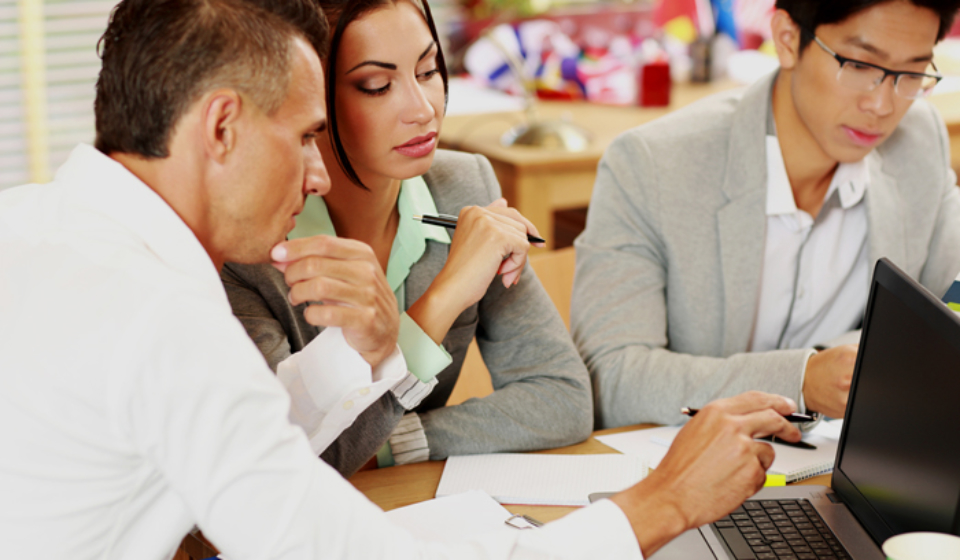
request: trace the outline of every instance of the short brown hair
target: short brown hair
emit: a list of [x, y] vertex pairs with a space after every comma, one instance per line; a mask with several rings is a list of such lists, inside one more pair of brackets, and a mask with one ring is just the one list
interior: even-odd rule
[[113, 10], [108, 27], [98, 45], [103, 65], [96, 86], [96, 148], [107, 155], [114, 152], [138, 154], [148, 158], [166, 158], [169, 154], [168, 146], [171, 132], [187, 109], [205, 92], [218, 87], [230, 87], [247, 96], [268, 115], [274, 113], [285, 101], [290, 78], [293, 37], [301, 37], [312, 45], [321, 59], [326, 57], [329, 33], [326, 21], [314, 0], [124, 0]]

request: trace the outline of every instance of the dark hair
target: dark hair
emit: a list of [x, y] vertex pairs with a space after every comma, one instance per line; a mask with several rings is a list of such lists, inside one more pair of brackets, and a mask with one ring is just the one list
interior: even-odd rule
[[314, 0], [123, 0], [114, 8], [106, 31], [98, 44], [102, 67], [96, 86], [96, 148], [107, 154], [115, 152], [137, 154], [150, 158], [168, 158], [170, 134], [186, 110], [204, 93], [218, 87], [233, 88], [246, 95], [267, 114], [272, 114], [285, 102], [291, 70], [291, 38], [301, 37], [310, 43], [322, 59], [325, 55], [329, 36], [327, 23]]
[[[820, 25], [839, 23], [856, 14], [877, 5], [895, 0], [776, 0], [776, 8], [785, 10], [799, 27], [805, 32], [801, 33], [800, 48], [801, 52], [813, 41], [813, 34]], [[940, 25], [936, 41], [942, 40], [951, 29], [957, 11], [960, 6], [960, 0], [909, 0], [909, 2], [919, 7], [930, 9], [940, 17]]]
[[[352, 165], [341, 141], [336, 113], [336, 62], [343, 33], [347, 26], [364, 15], [381, 7], [397, 2], [397, 0], [317, 0], [333, 30], [325, 66], [327, 94], [328, 130], [338, 164], [348, 178], [359, 186], [365, 188]], [[448, 83], [448, 75], [440, 40], [427, 0], [411, 0], [422, 12], [437, 48], [436, 62], [444, 85], [445, 105], [449, 94]]]

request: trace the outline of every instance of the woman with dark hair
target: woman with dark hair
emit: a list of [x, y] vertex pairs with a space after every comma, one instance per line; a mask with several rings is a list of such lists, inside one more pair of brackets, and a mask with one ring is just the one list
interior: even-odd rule
[[[414, 0], [319, 1], [333, 28], [331, 51], [326, 62], [328, 131], [317, 141], [331, 176], [331, 189], [323, 198], [310, 196], [290, 238], [324, 235], [352, 238], [371, 246], [395, 295], [401, 313], [399, 341], [411, 375], [362, 414], [321, 457], [348, 476], [376, 452], [379, 465], [445, 458], [451, 455], [540, 449], [575, 443], [589, 436], [593, 422], [589, 376], [557, 312], [527, 262], [527, 234], [539, 234], [530, 222], [505, 204], [490, 163], [484, 157], [435, 149], [446, 105], [447, 79], [439, 38], [427, 4]], [[223, 277], [234, 310], [273, 367], [311, 341], [321, 330], [304, 319], [309, 303], [290, 296], [283, 276], [271, 266], [230, 265], [224, 268]], [[475, 337], [496, 389], [489, 396], [446, 407], [470, 343]], [[460, 215], [456, 232], [416, 222], [413, 216], [438, 213]]]

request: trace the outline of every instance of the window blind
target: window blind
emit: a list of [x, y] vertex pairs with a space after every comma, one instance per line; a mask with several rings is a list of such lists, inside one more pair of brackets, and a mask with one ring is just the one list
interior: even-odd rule
[[95, 47], [104, 30], [115, 1], [41, 0], [0, 0], [0, 189], [28, 182], [49, 180], [78, 142], [93, 142], [95, 132], [93, 106], [96, 80], [100, 67]]

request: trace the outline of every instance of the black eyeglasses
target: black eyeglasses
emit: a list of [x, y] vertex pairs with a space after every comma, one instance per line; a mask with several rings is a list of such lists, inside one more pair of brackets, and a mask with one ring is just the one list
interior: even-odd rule
[[836, 53], [822, 42], [816, 35], [811, 32], [803, 30], [812, 37], [821, 48], [836, 59], [841, 66], [836, 78], [843, 85], [851, 89], [864, 92], [872, 91], [882, 84], [888, 76], [894, 76], [894, 92], [901, 97], [912, 100], [923, 98], [929, 96], [936, 85], [943, 77], [931, 60], [930, 64], [935, 74], [900, 71], [890, 70], [877, 65], [844, 57]]

